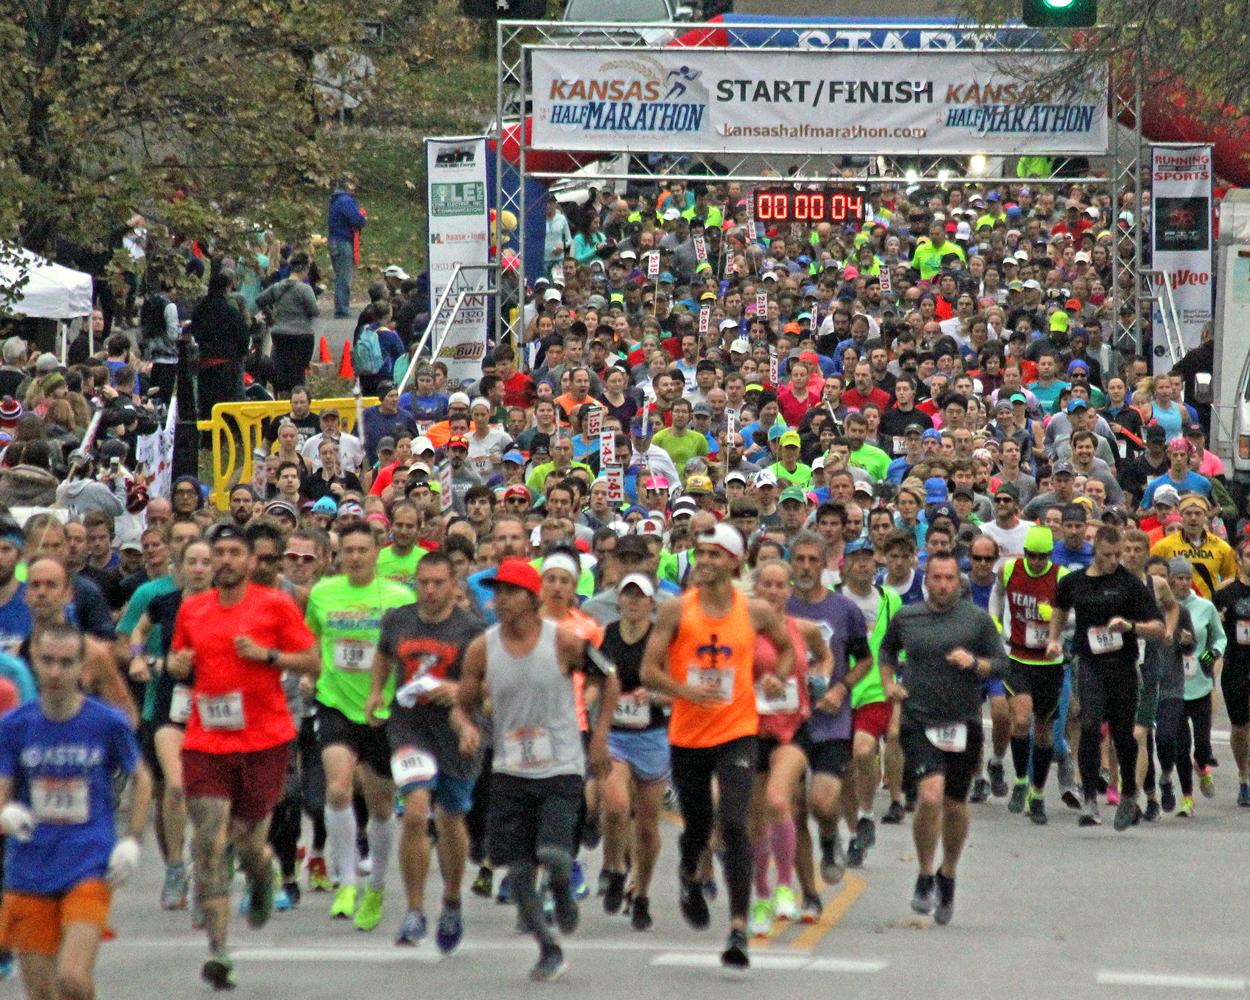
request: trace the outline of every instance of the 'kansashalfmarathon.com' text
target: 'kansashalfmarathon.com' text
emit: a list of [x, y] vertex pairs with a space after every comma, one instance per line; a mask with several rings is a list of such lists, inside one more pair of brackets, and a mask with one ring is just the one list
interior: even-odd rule
[[825, 127], [805, 125], [797, 126], [778, 125], [768, 126], [739, 126], [724, 124], [718, 131], [723, 137], [746, 137], [798, 139], [803, 138], [826, 139], [866, 139], [909, 138], [922, 139], [927, 136], [927, 129], [923, 127], [876, 128], [859, 125], [844, 127]]

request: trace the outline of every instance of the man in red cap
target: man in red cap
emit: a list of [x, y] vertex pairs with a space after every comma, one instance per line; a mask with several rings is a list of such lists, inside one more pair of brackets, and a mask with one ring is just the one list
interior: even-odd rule
[[[566, 968], [563, 952], [548, 926], [534, 882], [538, 864], [546, 868], [554, 901], [556, 925], [564, 936], [572, 933], [578, 925], [578, 909], [571, 882], [575, 828], [582, 801], [587, 759], [594, 774], [604, 777], [610, 765], [606, 739], [620, 691], [615, 669], [589, 643], [539, 615], [541, 579], [537, 569], [520, 559], [508, 558], [484, 585], [494, 592], [493, 609], [499, 622], [473, 641], [466, 652], [452, 723], [459, 734], [462, 753], [475, 754], [482, 741], [477, 720], [487, 684], [492, 698], [493, 748], [489, 834], [491, 862], [508, 867], [519, 918], [540, 944], [540, 957], [530, 976], [537, 981], [554, 981]], [[587, 752], [583, 747], [571, 674], [582, 671], [587, 685], [599, 688], [599, 711]]]
[[472, 486], [481, 485], [482, 480], [467, 462], [469, 447], [468, 439], [462, 435], [454, 435], [447, 440], [447, 453], [452, 469], [452, 509], [459, 514], [465, 514], [465, 495]]

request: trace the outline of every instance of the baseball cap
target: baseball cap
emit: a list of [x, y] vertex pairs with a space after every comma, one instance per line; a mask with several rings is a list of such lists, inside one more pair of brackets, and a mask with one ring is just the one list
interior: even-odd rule
[[1082, 305], [1079, 300], [1072, 298], [1068, 298], [1065, 303], [1064, 308], [1078, 310], [1082, 309]]
[[348, 500], [340, 505], [339, 511], [340, 515], [346, 515], [363, 516], [363, 507], [357, 502], [353, 500]]
[[800, 436], [797, 431], [787, 431], [780, 436], [780, 443], [781, 447], [793, 446], [797, 447], [801, 446], [801, 441]]
[[[502, 561], [493, 578], [482, 579], [480, 583], [491, 590], [502, 585], [518, 586], [537, 595], [541, 589], [541, 578], [538, 571], [527, 561], [516, 558], [510, 558]], [[579, 570], [574, 576], [581, 575]]]
[[682, 212], [675, 207], [670, 207], [663, 212], [663, 221], [674, 221], [682, 216]]
[[952, 498], [958, 496], [962, 495], [970, 499], [973, 499], [975, 495], [974, 491], [971, 487], [965, 486], [956, 486], [952, 492]]
[[720, 330], [733, 329], [738, 328], [738, 321], [731, 319], [726, 319], [721, 321], [719, 328]]
[[621, 250], [618, 255], [620, 259], [625, 260], [627, 259], [632, 260], [637, 260], [637, 255], [633, 250], [626, 248], [628, 249]]
[[1014, 404], [1018, 402], [1027, 404], [1027, 397], [1022, 393], [1017, 392], [1011, 395], [1010, 402]]
[[925, 481], [926, 503], [943, 503], [947, 498], [947, 485], [945, 481], [939, 477], [933, 477]]
[[519, 465], [525, 465], [525, 459], [521, 452], [515, 449], [507, 452], [503, 455], [502, 461]]
[[742, 538], [739, 532], [728, 524], [718, 523], [712, 530], [699, 534], [696, 538], [697, 542], [719, 546], [740, 560], [744, 553], [744, 548]]
[[904, 430], [904, 436], [908, 436], [914, 434], [923, 436], [924, 430], [920, 424], [914, 423], [909, 423]]
[[1057, 311], [1050, 315], [1049, 322], [1049, 329], [1052, 331], [1068, 331], [1070, 324], [1070, 320], [1066, 313], [1067, 312]]
[[618, 585], [618, 592], [622, 591], [629, 586], [635, 586], [646, 596], [651, 597], [655, 597], [655, 587], [645, 575], [637, 573], [632, 573], [623, 577]]
[[994, 496], [1005, 495], [1009, 496], [1014, 500], [1018, 502], [1020, 498], [1019, 488], [1014, 483], [1008, 482], [1002, 482], [994, 492]]
[[1085, 400], [1078, 398], [1070, 400], [1067, 406], [1067, 411], [1069, 414], [1078, 410], [1087, 408], [1087, 404]]
[[653, 476], [643, 481], [643, 488], [650, 490], [665, 490], [669, 488], [669, 482], [665, 476]]
[[428, 452], [432, 453], [436, 451], [435, 447], [432, 442], [428, 437], [422, 436], [414, 440], [411, 450], [414, 455]]
[[525, 499], [527, 503], [531, 501], [531, 496], [528, 490], [524, 485], [518, 484], [514, 484], [505, 490], [503, 497], [505, 501], [513, 497], [519, 497]]
[[295, 507], [290, 503], [284, 500], [278, 499], [268, 503], [265, 508], [266, 515], [284, 516], [283, 515], [291, 517], [294, 521], [298, 522], [298, 513]]
[[922, 436], [922, 440], [941, 440], [941, 435], [939, 431], [933, 428], [928, 428], [923, 431]]
[[699, 493], [702, 494], [711, 493], [713, 490], [713, 484], [711, 478], [705, 475], [699, 474], [688, 476], [686, 484], [686, 491], [691, 494]]
[[639, 522], [635, 528], [636, 535], [663, 535], [664, 531], [664, 524], [663, 520], [657, 517], [648, 517]]
[[692, 408], [692, 415], [699, 415], [712, 416], [712, 409], [709, 403], [703, 402], [697, 402]]
[[1155, 505], [1162, 504], [1173, 507], [1177, 506], [1179, 502], [1179, 492], [1172, 486], [1166, 484], [1157, 488], [1153, 497], [1153, 502]]
[[1051, 554], [1054, 548], [1053, 531], [1044, 525], [1032, 525], [1027, 530], [1024, 542], [1024, 551], [1040, 554]]
[[776, 475], [769, 470], [765, 469], [756, 472], [752, 478], [753, 485], [758, 489], [767, 487], [774, 488], [778, 485]]
[[785, 425], [779, 424], [774, 424], [769, 430], [768, 438], [770, 441], [779, 440], [786, 434], [791, 432], [787, 429]]
[[459, 447], [468, 450], [469, 444], [466, 438], [460, 435], [456, 435], [449, 438], [447, 445], [448, 448], [455, 448]]
[[383, 436], [378, 442], [377, 447], [377, 452], [393, 452], [396, 447], [396, 442], [393, 436]]
[[865, 553], [869, 556], [874, 555], [873, 550], [870, 542], [864, 539], [857, 539], [845, 545], [843, 552], [843, 556], [844, 560], [858, 553]]
[[562, 293], [556, 288], [552, 287], [547, 289], [544, 293], [544, 301], [559, 301], [562, 297]]
[[804, 491], [797, 487], [791, 486], [782, 491], [780, 498], [780, 502], [785, 502], [789, 500], [793, 500], [805, 504], [807, 499]]
[[681, 496], [673, 503], [671, 513], [674, 518], [681, 516], [690, 516], [698, 510], [697, 504], [695, 500], [692, 496]]
[[750, 354], [750, 345], [748, 341], [741, 338], [734, 340], [729, 349], [731, 354], [735, 353]]
[[1074, 471], [1070, 464], [1063, 462], [1057, 462], [1052, 468], [1052, 476], [1061, 474], [1074, 475]]
[[724, 478], [724, 483], [735, 482], [747, 483], [747, 476], [742, 472], [738, 470], [735, 470], [728, 473]]
[[1023, 283], [1022, 288], [1041, 291], [1042, 285], [1035, 279], [1029, 279]]
[[384, 276], [397, 278], [401, 280], [407, 280], [410, 276], [398, 265], [389, 265], [384, 272]]

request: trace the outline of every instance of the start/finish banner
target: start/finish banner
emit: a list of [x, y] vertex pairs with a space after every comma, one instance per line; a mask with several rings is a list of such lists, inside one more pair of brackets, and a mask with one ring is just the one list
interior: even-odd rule
[[[489, 221], [487, 197], [486, 140], [482, 138], [449, 139], [430, 138], [426, 140], [427, 168], [427, 218], [429, 238], [428, 259], [432, 308], [449, 284], [457, 264], [486, 264], [489, 260]], [[458, 311], [454, 311], [460, 289], [478, 286], [483, 271], [462, 272], [434, 326], [436, 337], [450, 318], [451, 326], [436, 359], [448, 364], [448, 385], [453, 389], [481, 380], [481, 368], [487, 345], [487, 305], [485, 295], [468, 295]]]
[[[848, 52], [678, 48], [632, 52], [618, 48], [533, 47], [533, 147], [541, 149], [652, 152], [912, 154], [1106, 154], [1109, 145], [1105, 80], [1078, 96], [1050, 94], [1004, 70], [1002, 53], [942, 52]], [[1035, 55], [1031, 72], [1040, 71]]]

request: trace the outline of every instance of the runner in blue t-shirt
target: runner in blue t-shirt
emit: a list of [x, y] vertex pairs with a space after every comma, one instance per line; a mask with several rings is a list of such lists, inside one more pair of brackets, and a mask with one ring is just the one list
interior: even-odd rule
[[[86, 649], [84, 634], [67, 625], [48, 625], [33, 639], [31, 649], [40, 696], [0, 719], [0, 829], [6, 836], [4, 895], [0, 910], [0, 946], [17, 953], [29, 994], [36, 997], [93, 996], [93, 962], [108, 918], [112, 888], [125, 882], [139, 866], [139, 843], [150, 807], [151, 779], [127, 719], [119, 711], [81, 693]], [[117, 772], [131, 776], [133, 784], [130, 830], [120, 840], [116, 839], [112, 780]]]

